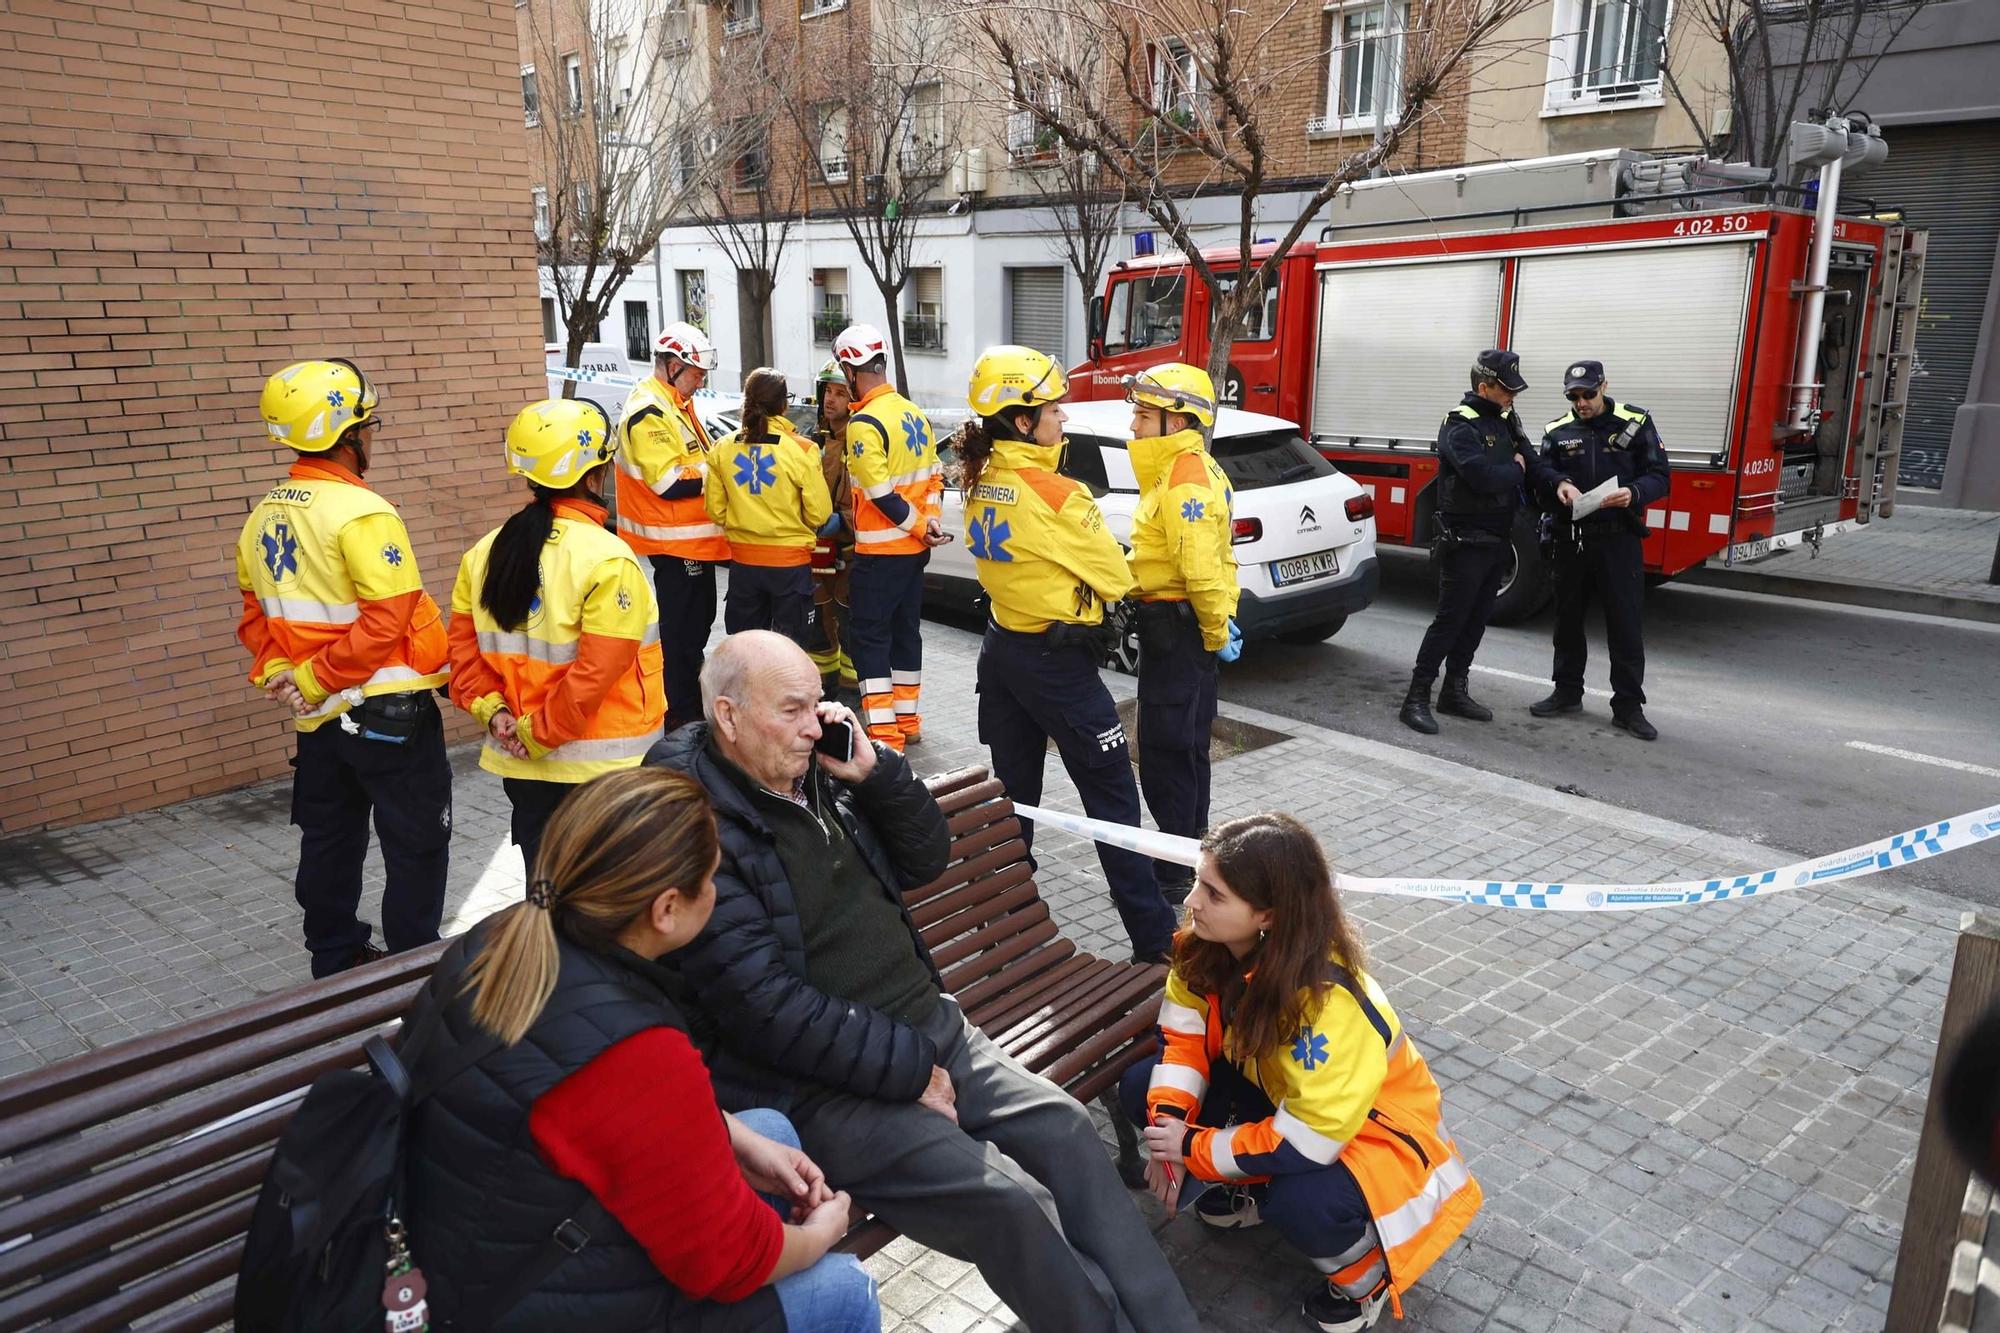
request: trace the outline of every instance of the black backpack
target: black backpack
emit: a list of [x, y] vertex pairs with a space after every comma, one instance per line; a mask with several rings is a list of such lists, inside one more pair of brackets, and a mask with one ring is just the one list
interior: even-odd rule
[[[317, 1078], [281, 1134], [251, 1216], [234, 1299], [234, 1326], [243, 1333], [359, 1333], [425, 1328], [424, 1278], [416, 1268], [392, 1272], [410, 1263], [402, 1220], [403, 1164], [410, 1112], [435, 1090], [502, 1047], [497, 1037], [468, 1043], [429, 1085], [417, 1087], [408, 1071], [442, 1027], [444, 1004], [431, 992], [421, 1014], [407, 1026], [402, 1046], [409, 1063], [378, 1034], [364, 1044], [370, 1070], [336, 1070]], [[585, 1189], [541, 1253], [482, 1309], [448, 1312], [451, 1326], [482, 1330], [537, 1288], [561, 1263], [610, 1226], [609, 1216]]]

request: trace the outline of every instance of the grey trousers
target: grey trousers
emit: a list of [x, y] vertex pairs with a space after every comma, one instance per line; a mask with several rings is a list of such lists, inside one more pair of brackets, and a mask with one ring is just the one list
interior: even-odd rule
[[918, 1243], [976, 1265], [989, 1286], [1036, 1333], [1196, 1333], [1199, 1324], [1175, 1274], [1118, 1176], [1085, 1108], [1051, 1082], [1029, 1072], [965, 1020], [949, 996], [922, 1029], [934, 1040], [957, 1093], [958, 1125], [918, 1103], [894, 1103], [829, 1092], [807, 1096], [789, 1111], [804, 1148], [832, 1183]]

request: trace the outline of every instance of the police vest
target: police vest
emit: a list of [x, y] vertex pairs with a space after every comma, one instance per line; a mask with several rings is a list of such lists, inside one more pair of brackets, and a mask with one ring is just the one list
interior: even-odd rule
[[[1496, 464], [1511, 464], [1514, 455], [1525, 448], [1515, 437], [1510, 427], [1511, 414], [1486, 414], [1462, 403], [1448, 414], [1440, 433], [1440, 443], [1446, 432], [1463, 432], [1469, 427], [1479, 438], [1482, 451], [1488, 460]], [[1440, 448], [1439, 489], [1439, 509], [1446, 514], [1510, 514], [1520, 506], [1518, 492], [1511, 490], [1502, 496], [1485, 494], [1467, 484]]]
[[[1614, 475], [1621, 486], [1631, 486], [1649, 464], [1646, 429], [1650, 416], [1645, 410], [1613, 400], [1610, 404], [1611, 420], [1599, 426], [1600, 417], [1585, 422], [1572, 411], [1545, 426], [1544, 447], [1549, 465], [1585, 492]], [[1639, 505], [1617, 509], [1603, 509], [1581, 521], [1580, 525], [1592, 530], [1625, 527], [1643, 535], [1647, 529]]]
[[[480, 600], [498, 530], [488, 533], [462, 558], [453, 592], [451, 634], [455, 670], [453, 700], [485, 725], [502, 705], [521, 721], [539, 753], [525, 760], [508, 754], [488, 735], [480, 759], [480, 767], [504, 777], [575, 783], [637, 764], [663, 733], [665, 695], [655, 596], [646, 571], [626, 544], [597, 524], [603, 511], [558, 500], [556, 520], [539, 559], [541, 586], [523, 625], [503, 628]], [[582, 708], [562, 686], [578, 667], [603, 666], [611, 677], [602, 697]]]
[[689, 560], [722, 561], [730, 556], [722, 528], [708, 517], [700, 489], [682, 498], [668, 499], [661, 494], [679, 481], [700, 483], [705, 477], [710, 443], [693, 411], [655, 375], [641, 381], [627, 402], [620, 426], [624, 439], [618, 453], [617, 527], [635, 554], [677, 556]]
[[[863, 397], [854, 407], [847, 428], [848, 467], [855, 500], [856, 555], [918, 554], [928, 549], [921, 539], [927, 520], [939, 517], [942, 480], [932, 429], [925, 415], [914, 403], [884, 384]], [[894, 493], [908, 506], [908, 514], [899, 524], [875, 503]]]

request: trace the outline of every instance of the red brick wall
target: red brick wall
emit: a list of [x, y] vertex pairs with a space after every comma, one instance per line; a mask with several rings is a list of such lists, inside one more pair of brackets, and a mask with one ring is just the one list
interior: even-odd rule
[[263, 438], [256, 401], [264, 377], [297, 358], [347, 354], [378, 382], [386, 425], [370, 480], [404, 511], [431, 594], [445, 603], [459, 553], [516, 503], [497, 461], [505, 421], [541, 389], [537, 296], [513, 6], [505, 0], [351, 0], [339, 7], [247, 0], [230, 5], [161, 0], [11, 0], [0, 8], [0, 693], [0, 829], [8, 832], [146, 808], [284, 772], [290, 728], [245, 679], [231, 551], [245, 514], [291, 460]]

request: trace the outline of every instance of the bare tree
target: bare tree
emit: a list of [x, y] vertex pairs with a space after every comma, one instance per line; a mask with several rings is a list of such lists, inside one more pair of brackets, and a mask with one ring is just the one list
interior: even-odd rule
[[818, 76], [801, 81], [791, 101], [792, 120], [804, 144], [812, 179], [824, 187], [882, 301], [898, 385], [907, 385], [901, 297], [912, 271], [921, 203], [950, 169], [969, 98], [954, 85], [956, 46], [966, 30], [950, 6], [905, 0], [876, 0], [871, 15], [842, 14], [844, 45], [835, 57], [814, 62]]
[[[1015, 102], [1069, 152], [1095, 155], [1104, 170], [1167, 232], [1211, 294], [1209, 373], [1223, 383], [1233, 342], [1273, 281], [1281, 258], [1343, 185], [1368, 175], [1437, 116], [1451, 81], [1496, 40], [1495, 32], [1542, 0], [1413, 0], [1409, 30], [1400, 35], [1401, 79], [1377, 81], [1399, 103], [1395, 116], [1381, 116], [1372, 141], [1342, 158], [1337, 168], [1315, 186], [1269, 257], [1253, 265], [1258, 202], [1277, 177], [1266, 120], [1298, 80], [1314, 78], [1327, 54], [1323, 47], [1294, 62], [1272, 58], [1274, 32], [1320, 10], [1299, 0], [1251, 7], [1229, 0], [1021, 0], [1012, 6], [975, 6], [972, 19], [1003, 70]], [[1222, 187], [1239, 203], [1236, 264], [1221, 280], [1192, 235], [1191, 188], [1173, 188], [1162, 176], [1182, 162], [1200, 185]], [[1050, 42], [1045, 34], [1063, 20], [1089, 29], [1093, 40]], [[1105, 62], [1090, 57], [1093, 49], [1109, 53]]]
[[528, 7], [534, 73], [522, 76], [527, 116], [544, 174], [537, 201], [538, 260], [550, 279], [567, 334], [565, 364], [574, 367], [636, 265], [650, 261], [662, 232], [706, 186], [710, 175], [755, 128], [744, 124], [718, 135], [698, 90], [689, 0], [533, 0]]

